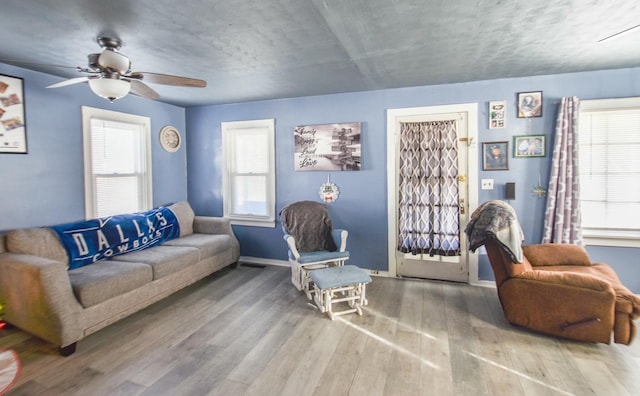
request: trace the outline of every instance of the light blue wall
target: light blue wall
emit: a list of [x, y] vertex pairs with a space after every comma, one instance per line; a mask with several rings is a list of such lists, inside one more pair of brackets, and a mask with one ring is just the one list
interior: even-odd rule
[[[362, 122], [362, 143], [363, 169], [359, 172], [331, 172], [331, 178], [341, 189], [340, 199], [329, 206], [336, 225], [350, 230], [349, 248], [352, 253], [351, 262], [366, 268], [387, 270], [386, 171], [386, 109], [395, 108], [476, 102], [480, 108], [479, 142], [512, 140], [512, 136], [530, 133], [543, 133], [548, 136], [547, 149], [550, 154], [557, 105], [561, 97], [575, 95], [584, 99], [593, 98], [640, 96], [640, 68], [501, 80], [256, 102], [241, 104], [197, 107], [186, 110], [180, 107], [147, 100], [131, 95], [112, 104], [92, 94], [85, 84], [56, 89], [43, 88], [61, 78], [0, 63], [0, 73], [24, 78], [27, 121], [28, 154], [0, 154], [0, 231], [17, 228], [55, 224], [82, 219], [84, 214], [81, 114], [80, 106], [89, 106], [151, 117], [153, 158], [154, 206], [189, 198], [197, 214], [222, 215], [220, 122], [266, 118], [276, 118], [277, 209], [290, 202], [305, 199], [318, 200], [317, 189], [326, 180], [327, 172], [295, 172], [293, 162], [293, 128], [298, 125], [356, 121]], [[529, 191], [540, 179], [547, 184], [549, 156], [543, 159], [509, 159], [510, 171], [480, 172], [479, 178], [494, 178], [497, 190], [480, 192], [479, 202], [504, 198], [504, 183], [517, 183], [517, 199], [511, 202], [518, 212], [528, 243], [540, 241], [544, 201], [531, 196]], [[243, 255], [286, 261], [286, 250], [279, 225], [274, 229], [234, 227], [241, 241]], [[594, 260], [609, 262], [633, 291], [640, 292], [640, 278], [637, 266], [638, 249], [589, 247]], [[543, 90], [544, 100], [543, 117], [529, 120], [516, 119], [514, 105], [517, 92]], [[172, 155], [162, 150], [157, 139], [159, 131], [164, 125], [174, 125], [183, 132], [187, 144]], [[507, 129], [490, 131], [487, 126], [487, 108], [489, 100], [508, 100]], [[480, 256], [480, 279], [494, 279], [485, 257]]]
[[177, 153], [169, 154], [162, 149], [158, 141], [159, 130], [167, 124], [174, 125], [180, 130], [185, 131], [185, 112], [183, 108], [152, 101], [130, 95], [113, 103], [94, 95], [85, 83], [57, 89], [46, 89], [45, 86], [61, 80], [61, 78], [7, 65], [0, 64], [0, 74], [23, 78], [25, 95], [28, 154], [0, 154], [0, 231], [18, 228], [56, 224], [84, 219], [84, 190], [81, 115], [81, 105], [151, 117], [153, 169], [153, 201], [155, 205], [187, 199], [186, 164], [186, 147], [182, 147]]
[[[188, 196], [197, 214], [222, 215], [220, 122], [229, 121], [275, 118], [276, 128], [277, 210], [290, 202], [306, 199], [318, 200], [318, 188], [327, 176], [327, 172], [295, 172], [293, 161], [293, 129], [296, 125], [362, 121], [362, 171], [331, 172], [331, 179], [341, 190], [340, 199], [329, 207], [336, 226], [349, 229], [350, 263], [372, 269], [387, 270], [386, 109], [398, 108], [475, 102], [479, 104], [479, 142], [508, 141], [512, 151], [513, 136], [527, 134], [547, 134], [547, 158], [512, 158], [510, 152], [509, 171], [481, 171], [478, 179], [494, 178], [496, 187], [493, 191], [480, 190], [479, 200], [504, 199], [506, 182], [516, 182], [516, 200], [510, 202], [517, 212], [526, 236], [526, 243], [538, 243], [541, 238], [545, 200], [534, 198], [530, 191], [539, 182], [547, 184], [557, 106], [562, 96], [577, 96], [584, 99], [635, 96], [640, 96], [640, 68], [496, 80], [468, 83], [396, 89], [214, 106], [206, 106], [187, 109], [188, 145]], [[271, 259], [286, 260], [286, 249], [279, 223], [275, 229], [234, 226], [241, 243], [242, 255]], [[640, 253], [639, 249], [600, 248], [588, 248], [624, 275], [626, 284], [636, 292], [640, 292], [640, 271], [634, 258]], [[516, 93], [527, 91], [543, 91], [543, 118], [517, 119], [515, 111]], [[487, 123], [488, 101], [507, 100], [507, 128], [489, 130]], [[493, 275], [485, 256], [480, 256], [480, 279], [493, 280]], [[481, 148], [478, 143], [479, 158]]]

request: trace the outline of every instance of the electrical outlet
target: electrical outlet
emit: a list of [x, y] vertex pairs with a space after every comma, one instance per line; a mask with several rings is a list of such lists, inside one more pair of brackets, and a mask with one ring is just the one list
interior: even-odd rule
[[494, 179], [481, 179], [481, 189], [484, 190], [493, 190], [494, 188]]

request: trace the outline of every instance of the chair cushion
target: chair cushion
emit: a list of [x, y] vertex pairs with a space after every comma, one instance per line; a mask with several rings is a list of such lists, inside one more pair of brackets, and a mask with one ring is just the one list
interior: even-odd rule
[[111, 298], [136, 289], [152, 281], [153, 277], [153, 272], [151, 266], [141, 263], [134, 263], [111, 260], [104, 260], [93, 264], [68, 271], [68, 273], [72, 288], [76, 297], [81, 304], [85, 308], [98, 304]]
[[142, 263], [150, 265], [153, 271], [153, 279], [155, 280], [167, 276], [199, 261], [200, 254], [199, 249], [193, 247], [171, 246], [161, 245], [148, 249], [119, 256], [113, 260], [138, 263]]
[[297, 261], [301, 264], [305, 264], [317, 262], [323, 262], [342, 259], [349, 259], [349, 251], [339, 252], [338, 251], [332, 252], [323, 250], [319, 251], [304, 253], [300, 253], [300, 257]]
[[318, 288], [322, 290], [351, 285], [359, 283], [370, 283], [371, 279], [369, 275], [358, 267], [350, 265], [345, 265], [316, 270], [309, 272], [309, 275]]

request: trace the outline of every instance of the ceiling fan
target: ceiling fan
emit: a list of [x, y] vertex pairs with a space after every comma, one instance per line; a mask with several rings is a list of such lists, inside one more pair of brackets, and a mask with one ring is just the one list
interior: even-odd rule
[[117, 38], [98, 36], [96, 41], [104, 50], [100, 53], [88, 54], [88, 67], [76, 67], [77, 71], [88, 75], [65, 80], [48, 86], [46, 88], [58, 88], [79, 83], [88, 82], [90, 88], [95, 94], [111, 101], [124, 97], [130, 92], [139, 96], [154, 100], [160, 97], [158, 93], [148, 86], [145, 82], [165, 85], [191, 87], [206, 87], [207, 83], [203, 80], [164, 74], [144, 72], [132, 72], [130, 59], [118, 51], [123, 43]]

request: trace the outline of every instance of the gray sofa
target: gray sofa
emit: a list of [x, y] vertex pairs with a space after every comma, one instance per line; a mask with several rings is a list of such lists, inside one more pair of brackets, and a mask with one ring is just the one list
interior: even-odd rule
[[179, 202], [168, 207], [175, 216], [180, 226], [179, 237], [147, 249], [120, 254], [83, 267], [68, 270], [69, 257], [56, 234], [49, 228], [44, 227], [9, 231], [0, 236], [0, 300], [6, 303], [5, 321], [59, 347], [63, 356], [75, 352], [77, 341], [127, 316], [144, 308], [222, 268], [237, 262], [239, 258], [239, 244], [227, 219], [196, 216], [187, 202]]

